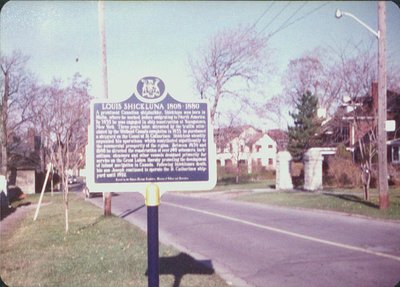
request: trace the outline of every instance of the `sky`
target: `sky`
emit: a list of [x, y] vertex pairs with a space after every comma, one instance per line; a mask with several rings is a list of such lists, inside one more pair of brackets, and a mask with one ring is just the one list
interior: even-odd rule
[[[178, 100], [190, 102], [198, 99], [190, 74], [189, 57], [195, 57], [216, 33], [228, 28], [255, 25], [255, 29], [261, 34], [267, 35], [273, 33], [268, 44], [272, 52], [274, 69], [265, 84], [266, 98], [278, 94], [282, 88], [281, 77], [290, 61], [318, 47], [341, 49], [350, 42], [368, 45], [377, 41], [373, 34], [349, 17], [335, 18], [335, 10], [339, 9], [352, 13], [372, 28], [377, 31], [377, 2], [369, 1], [188, 1], [105, 1], [105, 20], [109, 98], [121, 101], [127, 98], [134, 92], [138, 80], [146, 76], [157, 76], [163, 80], [169, 93]], [[0, 55], [10, 55], [15, 49], [30, 57], [26, 67], [36, 75], [41, 83], [49, 84], [54, 77], [66, 81], [78, 72], [91, 81], [91, 96], [102, 97], [101, 52], [97, 1], [9, 1], [1, 8], [0, 31]], [[400, 65], [400, 10], [393, 2], [386, 2], [387, 19], [387, 51], [388, 63]], [[258, 119], [257, 124], [274, 128], [276, 124]]]

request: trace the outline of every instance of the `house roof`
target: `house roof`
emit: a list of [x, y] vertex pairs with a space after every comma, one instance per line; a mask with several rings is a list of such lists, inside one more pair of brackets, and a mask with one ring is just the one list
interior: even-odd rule
[[288, 142], [288, 136], [286, 132], [282, 130], [278, 129], [273, 129], [266, 132], [261, 132], [263, 131], [257, 129], [250, 125], [243, 125], [245, 126], [231, 127], [222, 128], [214, 130], [214, 136], [216, 143], [217, 147], [222, 148], [226, 147], [228, 143], [232, 141], [233, 139], [238, 137], [247, 130], [252, 129], [254, 130], [254, 133], [243, 137], [246, 145], [250, 147], [256, 143], [259, 140], [266, 135], [270, 137], [274, 141], [276, 142], [278, 151], [285, 150], [287, 146]]
[[268, 136], [269, 136], [277, 143], [277, 147], [278, 151], [281, 151], [286, 150], [288, 144], [289, 138], [287, 132], [279, 129], [273, 129], [268, 131], [267, 132]]
[[[214, 130], [214, 137], [217, 147], [221, 147], [222, 148], [226, 146], [229, 142], [238, 137], [244, 132], [247, 130], [252, 129], [256, 132], [255, 135], [262, 132], [261, 131], [254, 128], [253, 126], [249, 125], [243, 125], [244, 126], [218, 128]], [[247, 140], [245, 145], [248, 145], [249, 140]], [[248, 137], [252, 139], [253, 136]], [[245, 141], [247, 138], [246, 136]]]
[[393, 146], [400, 146], [400, 138], [396, 138], [398, 139], [394, 139], [387, 142], [388, 145]]
[[[355, 117], [361, 122], [362, 120], [363, 124], [356, 132], [364, 133], [364, 135], [360, 134], [355, 141], [365, 136], [368, 131], [375, 127], [374, 114], [377, 107], [377, 102], [378, 98], [377, 93], [377, 85], [375, 82], [372, 86], [371, 91], [365, 95], [352, 100], [355, 109], [350, 111], [346, 111], [344, 106], [343, 106], [337, 110], [333, 118], [328, 121], [323, 127], [323, 133], [328, 136], [326, 142], [322, 145], [335, 145], [338, 143], [332, 141], [336, 136], [340, 143], [341, 142], [345, 143], [346, 145], [350, 143], [350, 138], [343, 138], [343, 136], [339, 130], [347, 127], [350, 120], [351, 123]], [[400, 119], [400, 94], [393, 91], [387, 90], [387, 115], [388, 119], [394, 119], [398, 122]]]
[[260, 139], [264, 136], [264, 134], [260, 132], [257, 133], [248, 139], [246, 141], [246, 145], [248, 146], [252, 146], [254, 144]]
[[[361, 110], [369, 114], [373, 113], [373, 109], [376, 109], [378, 104], [378, 98], [377, 83], [373, 83], [371, 90], [364, 96], [353, 99], [353, 102], [361, 104], [356, 110]], [[394, 91], [387, 90], [387, 113], [396, 113], [400, 112], [400, 94]]]

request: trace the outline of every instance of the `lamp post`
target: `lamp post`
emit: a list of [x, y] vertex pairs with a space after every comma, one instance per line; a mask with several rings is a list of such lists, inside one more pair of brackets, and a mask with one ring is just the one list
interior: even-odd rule
[[385, 125], [387, 117], [387, 96], [386, 98], [387, 88], [386, 61], [386, 16], [385, 1], [378, 1], [378, 30], [377, 32], [370, 27], [351, 13], [339, 10], [336, 10], [335, 16], [339, 19], [343, 16], [348, 16], [352, 18], [364, 27], [378, 38], [378, 118], [377, 135], [378, 157], [378, 179], [379, 205], [380, 209], [386, 209], [389, 205], [388, 183], [387, 160], [387, 136], [385, 128]]

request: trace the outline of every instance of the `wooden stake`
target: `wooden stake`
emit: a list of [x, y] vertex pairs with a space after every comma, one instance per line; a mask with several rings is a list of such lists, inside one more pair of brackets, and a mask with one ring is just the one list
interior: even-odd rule
[[44, 183], [42, 188], [40, 197], [35, 214], [33, 219], [35, 222], [38, 216], [40, 207], [43, 197], [45, 189], [45, 187], [46, 187], [50, 172], [52, 168], [51, 162], [48, 166], [48, 168]]

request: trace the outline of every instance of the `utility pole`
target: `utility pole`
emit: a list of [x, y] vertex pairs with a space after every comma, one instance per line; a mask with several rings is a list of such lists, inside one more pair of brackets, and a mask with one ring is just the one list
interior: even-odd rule
[[[108, 99], [108, 82], [107, 69], [106, 46], [105, 26], [104, 13], [104, 1], [98, 1], [98, 12], [99, 28], [101, 43], [101, 49], [102, 69], [103, 91], [103, 98]], [[112, 194], [109, 192], [103, 192], [104, 212], [104, 216], [111, 216], [111, 204]]]
[[385, 127], [387, 116], [387, 82], [386, 59], [386, 14], [385, 1], [378, 1], [378, 29], [379, 33], [378, 50], [378, 129], [378, 138], [377, 136], [378, 144], [378, 179], [379, 201], [379, 205], [380, 209], [386, 209], [389, 205], [388, 183], [387, 160], [387, 135]]
[[378, 159], [378, 181], [379, 203], [380, 209], [386, 209], [389, 205], [388, 182], [387, 157], [387, 135], [386, 130], [387, 108], [387, 82], [386, 59], [386, 14], [385, 1], [378, 1], [378, 32], [375, 31], [365, 23], [352, 14], [338, 9], [336, 10], [335, 17], [339, 19], [344, 15], [351, 17], [367, 29], [378, 38], [378, 100], [377, 123], [377, 137]]

